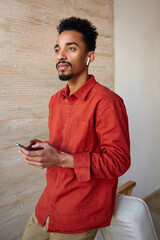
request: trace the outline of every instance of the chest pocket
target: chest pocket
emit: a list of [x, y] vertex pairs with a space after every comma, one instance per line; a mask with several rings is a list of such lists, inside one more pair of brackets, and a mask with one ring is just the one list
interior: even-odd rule
[[70, 123], [69, 132], [69, 137], [68, 142], [70, 147], [72, 147], [72, 152], [81, 153], [81, 152], [85, 152], [87, 150], [89, 142], [90, 126], [89, 121], [81, 121], [75, 120]]

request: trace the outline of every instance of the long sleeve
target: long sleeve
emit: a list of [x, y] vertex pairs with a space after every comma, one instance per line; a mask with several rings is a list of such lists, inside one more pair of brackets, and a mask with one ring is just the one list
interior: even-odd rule
[[95, 129], [99, 144], [100, 151], [90, 153], [86, 152], [77, 154], [74, 155], [74, 170], [77, 176], [80, 181], [87, 181], [91, 178], [104, 179], [111, 179], [116, 178], [120, 176], [125, 173], [130, 166], [130, 146], [128, 126], [128, 120], [125, 107], [122, 99], [115, 100], [108, 103], [105, 98], [99, 102], [96, 110], [95, 123]]

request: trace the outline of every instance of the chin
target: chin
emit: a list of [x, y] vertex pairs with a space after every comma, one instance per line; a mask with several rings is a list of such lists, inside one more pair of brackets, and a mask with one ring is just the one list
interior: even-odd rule
[[72, 78], [72, 74], [59, 74], [59, 79], [62, 81], [67, 81], [71, 79]]

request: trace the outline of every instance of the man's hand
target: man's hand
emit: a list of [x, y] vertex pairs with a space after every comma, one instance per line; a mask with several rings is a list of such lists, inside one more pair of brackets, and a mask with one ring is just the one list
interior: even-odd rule
[[[28, 146], [26, 147], [32, 149], [32, 146], [39, 142], [43, 142], [42, 141], [37, 139], [32, 139], [34, 140], [30, 140]], [[35, 150], [36, 150], [36, 149], [35, 148]]]
[[39, 168], [49, 168], [57, 166], [73, 168], [73, 156], [69, 154], [58, 151], [58, 150], [49, 144], [48, 143], [44, 143], [36, 139], [35, 139], [30, 142], [29, 147], [31, 147], [33, 149], [39, 149], [41, 150], [32, 151], [28, 151], [24, 149], [22, 149], [19, 151], [21, 156], [26, 163], [30, 164]]

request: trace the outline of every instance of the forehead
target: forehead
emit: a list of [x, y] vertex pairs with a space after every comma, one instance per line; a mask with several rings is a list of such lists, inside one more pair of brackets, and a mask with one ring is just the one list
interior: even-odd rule
[[59, 44], [59, 46], [64, 45], [69, 42], [73, 42], [77, 43], [80, 47], [85, 47], [85, 45], [84, 41], [82, 37], [82, 34], [80, 32], [69, 30], [71, 31], [67, 30], [69, 31], [65, 31], [60, 34], [57, 39], [56, 44]]

